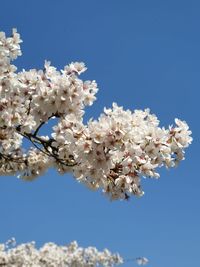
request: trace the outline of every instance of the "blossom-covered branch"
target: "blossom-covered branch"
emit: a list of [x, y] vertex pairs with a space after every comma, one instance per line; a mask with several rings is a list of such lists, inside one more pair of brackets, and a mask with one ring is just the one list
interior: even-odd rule
[[[20, 36], [14, 28], [11, 38], [5, 36], [4, 32], [0, 32], [0, 175], [7, 175], [16, 174], [27, 181], [43, 174], [48, 168], [53, 167], [61, 173], [71, 172], [77, 180], [85, 184], [92, 189], [101, 189], [113, 199], [127, 199], [130, 195], [143, 196], [140, 181], [141, 177], [159, 177], [157, 170], [160, 166], [175, 167], [184, 157], [184, 149], [192, 142], [191, 133], [186, 122], [175, 118], [175, 125], [168, 128], [159, 127], [159, 122], [156, 116], [150, 113], [149, 109], [132, 111], [126, 110], [114, 103], [110, 109], [104, 109], [98, 120], [90, 120], [87, 124], [83, 124], [84, 106], [92, 105], [96, 98], [97, 86], [96, 81], [82, 81], [78, 76], [87, 69], [83, 63], [73, 62], [60, 71], [46, 61], [43, 70], [32, 69], [28, 71], [17, 72], [17, 68], [10, 63], [21, 54], [20, 45], [21, 41]], [[43, 126], [51, 119], [55, 119], [55, 124], [48, 136], [41, 135]], [[31, 143], [30, 148], [25, 150], [23, 144], [25, 138]]]
[[93, 267], [98, 266], [111, 267], [122, 264], [127, 262], [131, 262], [140, 265], [145, 265], [150, 261], [145, 257], [140, 257], [129, 259], [123, 259], [118, 253], [112, 254], [108, 249], [104, 249], [102, 252], [97, 250], [95, 247], [91, 247], [83, 248], [79, 246], [76, 241], [74, 241], [67, 245], [63, 246], [56, 245], [55, 243], [50, 242], [44, 244], [41, 248], [37, 249], [34, 241], [32, 242], [17, 245], [15, 238], [12, 238], [3, 244], [0, 244], [0, 266], [9, 267], [29, 267], [31, 266], [38, 267]]
[[54, 243], [45, 243], [39, 250], [35, 246], [35, 242], [33, 242], [22, 244], [16, 246], [14, 238], [9, 242], [5, 244], [0, 244], [0, 266], [9, 267], [28, 267], [32, 266], [43, 267], [56, 267], [60, 266], [65, 267], [92, 267], [99, 266], [110, 267], [118, 265], [123, 263], [123, 260], [119, 254], [113, 254], [107, 249], [101, 252], [94, 247], [83, 248], [78, 246], [77, 242], [75, 241], [65, 246], [59, 246]]

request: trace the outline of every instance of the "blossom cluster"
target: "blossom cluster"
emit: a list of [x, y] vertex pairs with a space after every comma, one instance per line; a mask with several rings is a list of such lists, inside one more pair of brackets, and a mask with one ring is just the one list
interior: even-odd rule
[[14, 239], [8, 244], [0, 244], [0, 266], [11, 267], [28, 267], [32, 266], [37, 267], [92, 267], [99, 266], [110, 267], [118, 265], [123, 263], [122, 257], [118, 254], [112, 254], [109, 250], [99, 251], [94, 247], [83, 248], [78, 246], [77, 242], [75, 241], [65, 246], [59, 246], [54, 243], [48, 243], [44, 244], [41, 248], [37, 249], [35, 246], [35, 242], [26, 243], [12, 246], [15, 241]]
[[[95, 81], [82, 81], [78, 76], [87, 69], [83, 63], [73, 62], [59, 71], [48, 62], [45, 62], [43, 70], [32, 69], [28, 71], [16, 72], [17, 68], [10, 63], [21, 54], [20, 45], [21, 41], [20, 36], [14, 29], [12, 36], [7, 38], [3, 32], [0, 33], [0, 175], [15, 174], [26, 180], [31, 180], [41, 175], [50, 167], [54, 167], [61, 173], [71, 172], [78, 181], [83, 183], [93, 190], [101, 189], [112, 199], [127, 199], [131, 195], [142, 196], [144, 193], [141, 187], [141, 177], [159, 178], [158, 168], [164, 166], [168, 168], [176, 166], [184, 157], [184, 150], [192, 142], [191, 133], [186, 122], [175, 118], [175, 125], [168, 128], [160, 127], [159, 121], [155, 115], [150, 113], [149, 109], [132, 111], [126, 110], [114, 103], [110, 109], [105, 109], [97, 120], [90, 119], [87, 124], [83, 124], [84, 107], [88, 105], [92, 105], [95, 100], [98, 89]], [[40, 135], [42, 126], [54, 118], [55, 124], [48, 136]], [[26, 138], [32, 146], [25, 150], [22, 143]]]

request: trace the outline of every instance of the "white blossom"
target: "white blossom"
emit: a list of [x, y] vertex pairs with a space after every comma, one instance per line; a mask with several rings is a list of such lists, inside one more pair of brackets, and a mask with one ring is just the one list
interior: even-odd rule
[[[0, 175], [15, 174], [26, 180], [31, 180], [43, 174], [48, 168], [53, 167], [57, 169], [60, 174], [71, 172], [77, 180], [92, 189], [101, 189], [112, 199], [127, 199], [131, 195], [142, 196], [144, 193], [141, 187], [141, 177], [159, 178], [158, 169], [163, 166], [168, 168], [176, 166], [185, 156], [185, 150], [192, 141], [191, 132], [186, 122], [175, 118], [175, 124], [167, 129], [159, 126], [159, 121], [155, 115], [150, 113], [150, 109], [130, 111], [114, 103], [110, 109], [104, 108], [104, 111], [97, 120], [90, 119], [85, 125], [83, 119], [85, 106], [91, 106], [96, 99], [97, 87], [96, 81], [82, 81], [78, 76], [86, 70], [85, 64], [81, 62], [73, 62], [66, 66], [60, 71], [53, 67], [49, 61], [45, 61], [43, 70], [34, 69], [17, 72], [17, 68], [10, 63], [21, 54], [20, 45], [21, 41], [20, 36], [14, 28], [11, 37], [6, 37], [5, 32], [0, 32]], [[51, 132], [47, 135], [42, 133], [42, 127], [52, 119], [56, 117]], [[24, 143], [25, 138], [31, 146], [25, 149]]]
[[137, 264], [140, 265], [145, 265], [150, 261], [145, 257], [140, 257], [136, 259]]
[[91, 267], [99, 266], [110, 267], [118, 265], [123, 263], [123, 259], [118, 253], [112, 254], [109, 250], [99, 251], [94, 247], [83, 248], [78, 246], [76, 241], [64, 246], [55, 245], [57, 244], [50, 242], [45, 244], [39, 249], [35, 247], [35, 242], [31, 242], [18, 245], [16, 245], [16, 241], [13, 238], [4, 244], [0, 244], [0, 266], [11, 267], [28, 267], [32, 266], [37, 267]]

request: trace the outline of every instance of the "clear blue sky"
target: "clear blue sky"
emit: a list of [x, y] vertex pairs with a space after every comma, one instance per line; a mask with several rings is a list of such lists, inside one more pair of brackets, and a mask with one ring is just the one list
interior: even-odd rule
[[[60, 176], [51, 169], [46, 175], [31, 183], [21, 181], [14, 177], [0, 177], [0, 242], [4, 242], [14, 235], [19, 243], [35, 240], [39, 246], [48, 241], [64, 244], [76, 239], [83, 246], [93, 245], [101, 249], [106, 247], [113, 251], [118, 251], [126, 258], [144, 255], [150, 259], [149, 267], [177, 267], [200, 266], [199, 254], [200, 244], [200, 192], [199, 157], [200, 145], [199, 141], [200, 131], [199, 117], [200, 83], [200, 1], [171, 0], [165, 1], [143, 0], [78, 0], [74, 1], [64, 0], [46, 0], [18, 1], [0, 0], [0, 19], [1, 30], [9, 34], [13, 26], [17, 28], [24, 41], [22, 45], [23, 55], [16, 63], [19, 69], [42, 68], [45, 59], [51, 60], [52, 64], [60, 68], [72, 61], [84, 61], [89, 68], [83, 79], [96, 79], [99, 85], [98, 99], [93, 106], [87, 109], [86, 119], [92, 116], [97, 117], [105, 106], [109, 107], [114, 101], [128, 109], [142, 109], [149, 107], [159, 118], [164, 127], [172, 123], [175, 117], [186, 120], [192, 129], [194, 142], [186, 152], [186, 160], [180, 164], [179, 168], [170, 170], [161, 170], [161, 180], [143, 180], [143, 185], [146, 195], [140, 199], [133, 198], [128, 202], [111, 202], [103, 196], [101, 192], [92, 192], [74, 181], [70, 175]], [[133, 266], [130, 262], [123, 266]]]

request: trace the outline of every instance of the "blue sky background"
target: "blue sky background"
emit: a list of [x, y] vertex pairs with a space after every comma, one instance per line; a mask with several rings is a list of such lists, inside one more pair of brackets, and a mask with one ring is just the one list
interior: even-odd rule
[[[19, 69], [42, 68], [45, 59], [51, 60], [52, 64], [60, 68], [72, 61], [84, 61], [89, 69], [82, 79], [95, 79], [99, 86], [98, 100], [87, 111], [85, 118], [98, 117], [104, 106], [110, 107], [113, 101], [130, 109], [142, 109], [149, 107], [159, 118], [163, 127], [173, 123], [175, 117], [186, 120], [193, 132], [194, 142], [186, 152], [186, 159], [177, 169], [161, 170], [161, 178], [157, 180], [142, 180], [146, 195], [139, 199], [132, 198], [127, 202], [111, 202], [99, 192], [93, 192], [74, 181], [70, 175], [59, 176], [53, 169], [33, 183], [26, 183], [14, 177], [0, 177], [0, 243], [14, 236], [19, 243], [35, 240], [39, 246], [48, 241], [64, 244], [76, 240], [83, 246], [93, 245], [100, 249], [106, 247], [113, 251], [118, 251], [126, 258], [145, 256], [150, 259], [149, 267], [178, 267], [199, 266], [200, 240], [200, 215], [199, 211], [200, 197], [199, 156], [200, 146], [199, 139], [200, 133], [199, 118], [200, 84], [200, 1], [169, 0], [165, 1], [143, 0], [87, 0], [83, 1], [55, 0], [13, 1], [1, 0], [0, 30], [10, 34], [12, 28], [16, 27], [21, 34], [24, 43], [22, 45], [23, 55], [15, 62]], [[123, 266], [133, 266], [133, 263], [127, 263]]]

